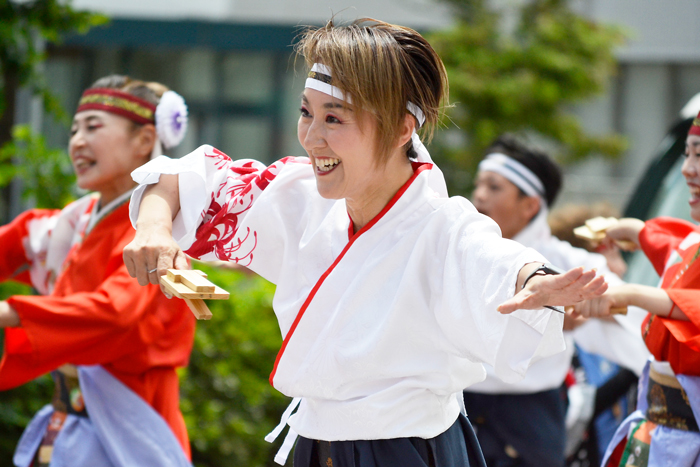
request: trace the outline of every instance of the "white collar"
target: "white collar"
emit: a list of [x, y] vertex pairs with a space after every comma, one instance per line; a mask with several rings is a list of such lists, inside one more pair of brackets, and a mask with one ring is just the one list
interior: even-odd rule
[[86, 233], [90, 232], [98, 222], [129, 199], [134, 189], [132, 189], [120, 195], [105, 206], [101, 206], [101, 200], [94, 205], [86, 231]]
[[544, 203], [541, 203], [540, 209], [537, 215], [517, 234], [512, 239], [525, 246], [537, 249], [538, 245], [549, 240], [551, 237], [551, 230], [547, 221], [548, 217], [549, 211]]

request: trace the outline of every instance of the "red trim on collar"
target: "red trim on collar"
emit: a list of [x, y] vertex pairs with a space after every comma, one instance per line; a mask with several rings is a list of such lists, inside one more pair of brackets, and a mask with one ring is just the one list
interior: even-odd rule
[[404, 184], [384, 208], [367, 224], [356, 234], [354, 234], [354, 225], [352, 220], [350, 217], [349, 236], [349, 240], [352, 241], [354, 237], [358, 236], [362, 233], [370, 228], [378, 222], [391, 208], [406, 191], [421, 172], [427, 169], [431, 169], [433, 165], [429, 163], [421, 162], [412, 162], [412, 165], [414, 172], [410, 179]]
[[269, 378], [270, 384], [274, 387], [273, 381], [277, 371], [278, 365], [285, 350], [301, 319], [320, 287], [344, 256], [357, 239], [379, 221], [396, 203], [407, 190], [420, 173], [433, 167], [431, 163], [412, 162], [414, 172], [410, 179], [406, 182], [392, 198], [388, 204], [367, 224], [355, 234], [353, 236], [353, 223], [351, 218], [348, 234], [349, 234], [349, 242], [331, 265], [318, 280], [307, 297], [300, 309], [282, 344], [275, 361], [274, 366]]

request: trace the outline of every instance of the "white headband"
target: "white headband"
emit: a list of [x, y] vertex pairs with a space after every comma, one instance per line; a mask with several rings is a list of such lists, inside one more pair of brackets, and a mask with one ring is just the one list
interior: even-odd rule
[[542, 181], [529, 169], [521, 163], [509, 156], [499, 153], [491, 153], [479, 163], [478, 171], [488, 171], [497, 173], [503, 176], [529, 196], [536, 196], [545, 199], [545, 190]]
[[[330, 68], [320, 63], [316, 63], [312, 66], [305, 83], [305, 87], [313, 89], [352, 104], [351, 96], [340, 89], [330, 84], [332, 74]], [[412, 102], [407, 102], [407, 110], [417, 119], [419, 128], [425, 123], [425, 116], [421, 109]]]
[[305, 83], [305, 87], [313, 89], [349, 103], [352, 104], [351, 97], [337, 87], [331, 85], [331, 72], [329, 68], [324, 65], [316, 63], [312, 66]]

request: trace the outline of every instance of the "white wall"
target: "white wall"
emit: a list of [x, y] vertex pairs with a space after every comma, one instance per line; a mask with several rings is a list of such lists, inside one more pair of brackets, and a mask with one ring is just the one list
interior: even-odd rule
[[628, 44], [620, 49], [618, 57], [625, 62], [636, 61], [700, 61], [700, 29], [697, 24], [700, 13], [700, 1], [696, 0], [586, 0], [586, 8], [591, 16], [602, 21], [623, 25], [632, 35]]
[[[325, 21], [335, 14], [347, 19], [367, 16], [419, 28], [439, 28], [450, 24], [451, 16], [444, 3], [436, 0], [117, 0], [73, 0], [74, 8], [101, 11], [118, 18], [171, 19], [207, 19], [212, 21], [261, 23], [270, 24], [317, 24]], [[671, 60], [700, 61], [700, 30], [697, 26], [697, 20], [700, 16], [700, 0], [573, 0], [579, 10], [600, 21], [623, 25], [631, 34], [631, 41], [619, 50], [619, 57], [625, 61], [666, 61]], [[527, 0], [490, 0], [499, 8], [505, 10]]]
[[675, 122], [683, 105], [700, 90], [700, 30], [697, 26], [697, 20], [700, 16], [700, 0], [576, 0], [578, 10], [600, 21], [621, 26], [629, 38], [616, 52], [619, 62], [619, 73], [612, 81], [605, 95], [580, 106], [576, 111], [587, 130], [595, 132], [621, 131], [627, 138], [630, 147], [620, 160], [613, 162], [596, 159], [566, 168], [566, 180], [561, 202], [588, 202], [606, 198], [622, 209], [630, 194], [657, 150], [667, 129]]
[[422, 29], [432, 29], [442, 27], [450, 22], [450, 15], [445, 5], [429, 0], [235, 0], [73, 0], [73, 6], [78, 9], [88, 9], [102, 12], [118, 18], [165, 19], [204, 19], [213, 21], [276, 24], [322, 24], [335, 15], [348, 20], [364, 17], [370, 17]]

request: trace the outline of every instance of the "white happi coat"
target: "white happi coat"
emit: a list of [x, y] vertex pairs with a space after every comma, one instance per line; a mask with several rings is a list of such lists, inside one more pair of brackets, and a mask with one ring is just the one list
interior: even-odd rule
[[[501, 380], [493, 369], [487, 365], [487, 376], [485, 380], [467, 389], [470, 392], [493, 394], [527, 394], [554, 389], [561, 386], [571, 365], [575, 343], [588, 352], [603, 356], [611, 361], [640, 375], [649, 357], [649, 353], [641, 335], [641, 323], [646, 315], [646, 311], [630, 306], [627, 315], [615, 315], [613, 321], [594, 319], [589, 320], [571, 332], [564, 333], [567, 344], [566, 351], [541, 360], [530, 367], [524, 379], [514, 384]], [[565, 270], [581, 266], [587, 269], [596, 269], [598, 273], [603, 275], [610, 286], [618, 285], [623, 283], [619, 277], [609, 270], [606, 259], [601, 255], [578, 248], [551, 235], [551, 231], [547, 221], [547, 210], [543, 209], [526, 227], [515, 236], [514, 240], [543, 254], [549, 262]]]
[[132, 197], [131, 214], [134, 225], [145, 186], [157, 182], [160, 174], [178, 174], [181, 209], [173, 223], [173, 236], [187, 253], [206, 260], [236, 260], [277, 285], [273, 305], [284, 339], [269, 381], [287, 396], [302, 397], [299, 409], [288, 422], [300, 436], [327, 441], [437, 436], [453, 424], [460, 410], [462, 390], [485, 377], [482, 361], [491, 364], [501, 379], [518, 381], [533, 361], [563, 351], [562, 315], [548, 310], [519, 310], [510, 315], [498, 314], [496, 306], [513, 296], [518, 272], [525, 263], [544, 260], [538, 253], [501, 237], [497, 225], [464, 199], [440, 197], [428, 183], [441, 175], [430, 163], [414, 164], [414, 175], [373, 221], [355, 234], [344, 200], [330, 200], [320, 197], [308, 158], [286, 158], [267, 167], [252, 160], [233, 161], [211, 146], [203, 146], [182, 159], [157, 158], [131, 174], [141, 184]]

